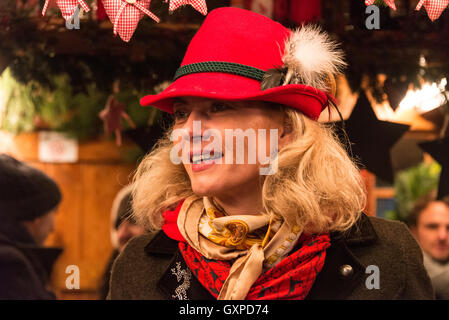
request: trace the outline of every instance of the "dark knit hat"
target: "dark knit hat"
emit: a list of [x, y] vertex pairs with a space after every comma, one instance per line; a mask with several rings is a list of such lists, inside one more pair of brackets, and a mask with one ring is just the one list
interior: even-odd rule
[[56, 207], [61, 202], [61, 193], [59, 188], [53, 180], [40, 170], [31, 167], [5, 154], [0, 154], [0, 219], [8, 218], [16, 220], [32, 220], [47, 213]]

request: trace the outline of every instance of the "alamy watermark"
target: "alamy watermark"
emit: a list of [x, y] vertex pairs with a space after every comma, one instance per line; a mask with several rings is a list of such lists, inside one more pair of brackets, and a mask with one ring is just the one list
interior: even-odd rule
[[76, 289], [80, 289], [80, 270], [78, 266], [76, 265], [68, 265], [66, 268], [65, 273], [70, 275], [66, 278], [65, 284], [67, 289], [72, 290]]
[[[259, 164], [263, 166], [259, 170], [260, 175], [271, 175], [277, 172], [278, 166], [278, 129], [269, 129], [269, 153], [267, 156], [267, 129], [258, 129], [257, 131], [251, 128], [245, 130], [239, 129], [224, 129], [224, 140], [221, 132], [217, 129], [208, 129], [202, 132], [201, 127], [201, 121], [193, 121], [193, 134], [191, 137], [187, 129], [180, 128], [174, 129], [170, 136], [170, 140], [177, 143], [171, 148], [170, 157], [173, 164], [182, 164], [209, 164], [213, 163], [218, 164], [234, 164], [234, 138], [235, 140], [235, 164], [245, 164], [245, 138], [247, 141], [247, 160], [246, 164]], [[201, 146], [203, 142], [209, 142], [205, 147]], [[191, 151], [191, 141], [193, 143]]]
[[370, 275], [366, 278], [365, 283], [366, 288], [370, 290], [375, 289], [380, 289], [380, 271], [378, 266], [374, 265], [370, 265], [366, 267], [365, 273]]
[[73, 16], [68, 19], [67, 19], [65, 24], [67, 29], [71, 30], [74, 29], [80, 29], [80, 18], [79, 16], [80, 12], [80, 8], [81, 7], [77, 6], [73, 15]]
[[373, 4], [374, 5], [367, 6], [364, 13], [369, 14], [365, 21], [365, 25], [368, 30], [379, 29], [380, 29], [380, 10], [377, 6]]

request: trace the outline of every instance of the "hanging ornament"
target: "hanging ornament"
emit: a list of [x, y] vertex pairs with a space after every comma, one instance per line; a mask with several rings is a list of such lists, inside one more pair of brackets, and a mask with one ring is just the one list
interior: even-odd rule
[[449, 4], [449, 0], [420, 0], [415, 10], [420, 10], [423, 5], [429, 17], [432, 21], [434, 21], [440, 17], [443, 11], [447, 8]]
[[[56, 0], [56, 5], [60, 8], [62, 15], [66, 21], [67, 20], [70, 19], [74, 14], [79, 4], [85, 12], [91, 11], [90, 10], [90, 9], [87, 5], [84, 0]], [[42, 12], [43, 17], [46, 13], [50, 0], [46, 0], [42, 11]]]
[[194, 9], [204, 15], [207, 15], [207, 8], [206, 1], [204, 0], [165, 0], [165, 2], [169, 2], [169, 11], [172, 12], [174, 11], [181, 6], [187, 5], [191, 5]]
[[[391, 9], [396, 10], [396, 6], [394, 0], [383, 0], [383, 2], [387, 4]], [[375, 4], [376, 0], [365, 0], [366, 7], [367, 6]]]
[[123, 41], [129, 42], [139, 23], [140, 19], [147, 15], [157, 22], [159, 22], [159, 18], [149, 11], [150, 4], [151, 0], [102, 0], [103, 5], [106, 12], [113, 25], [113, 32], [115, 36], [118, 33]]
[[122, 130], [122, 117], [127, 121], [131, 128], [135, 129], [136, 127], [134, 123], [126, 112], [126, 105], [120, 102], [116, 97], [119, 91], [119, 85], [117, 80], [114, 84], [113, 92], [108, 98], [105, 107], [99, 114], [99, 117], [103, 120], [104, 128], [106, 136], [110, 136], [111, 133], [115, 132], [116, 142], [117, 146], [121, 146], [122, 142], [121, 132]]

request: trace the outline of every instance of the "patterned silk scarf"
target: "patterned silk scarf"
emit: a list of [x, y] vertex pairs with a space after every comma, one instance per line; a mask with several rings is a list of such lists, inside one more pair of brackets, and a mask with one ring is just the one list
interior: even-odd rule
[[[180, 203], [175, 211], [164, 212], [165, 223], [162, 230], [169, 236], [179, 241], [179, 247], [186, 263], [203, 286], [213, 295], [219, 299], [231, 300], [238, 299], [304, 299], [324, 264], [326, 250], [331, 243], [328, 234], [313, 237], [303, 234], [297, 226], [290, 227], [280, 219], [271, 218], [266, 215], [241, 215], [227, 216], [224, 212], [212, 199], [193, 196]], [[297, 251], [290, 253], [294, 247], [300, 247]]]

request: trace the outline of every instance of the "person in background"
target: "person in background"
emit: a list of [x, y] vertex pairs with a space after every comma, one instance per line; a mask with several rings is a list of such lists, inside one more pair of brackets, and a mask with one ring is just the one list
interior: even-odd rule
[[415, 237], [423, 250], [424, 260], [424, 265], [428, 272], [435, 290], [436, 299], [449, 299], [449, 195], [440, 200], [436, 199], [436, 191], [433, 191], [418, 199], [409, 217], [409, 223], [412, 233]]
[[116, 258], [123, 250], [130, 239], [136, 236], [143, 234], [144, 230], [141, 226], [137, 225], [132, 216], [132, 197], [131, 193], [132, 189], [132, 185], [128, 185], [120, 190], [114, 199], [111, 211], [111, 242], [113, 247], [113, 251], [104, 272], [103, 281], [100, 295], [101, 299], [106, 299], [109, 289], [109, 283], [111, 268]]
[[61, 252], [60, 248], [47, 248], [42, 245], [54, 228], [55, 215], [62, 196], [59, 187], [52, 179], [42, 172], [27, 165], [5, 154], [0, 154], [0, 299], [56, 299], [55, 295], [48, 289], [48, 283], [53, 264]]

